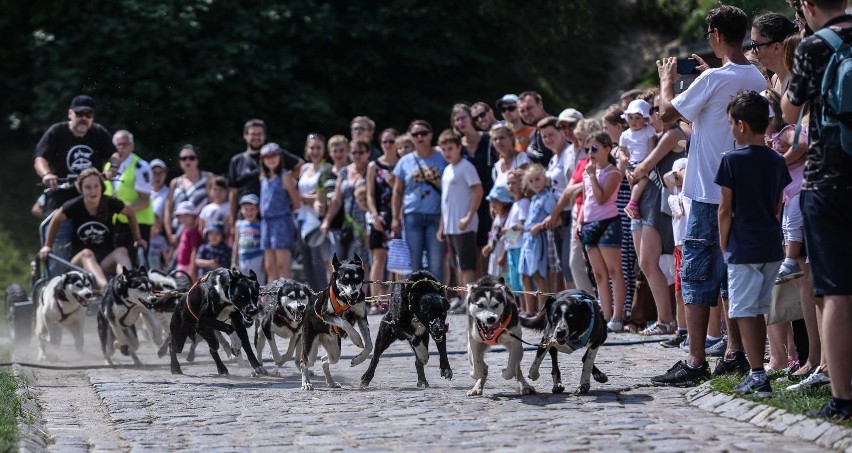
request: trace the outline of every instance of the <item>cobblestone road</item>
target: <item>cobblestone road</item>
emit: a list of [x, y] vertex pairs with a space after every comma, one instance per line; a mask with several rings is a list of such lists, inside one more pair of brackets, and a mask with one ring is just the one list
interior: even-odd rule
[[[232, 376], [218, 377], [204, 345], [199, 346], [199, 358], [191, 365], [182, 360], [184, 376], [173, 376], [166, 365], [148, 369], [100, 369], [80, 371], [56, 371], [28, 369], [44, 419], [45, 430], [53, 441], [48, 451], [202, 451], [369, 450], [444, 451], [448, 450], [601, 451], [717, 451], [750, 450], [810, 452], [823, 450], [814, 445], [713, 414], [687, 404], [681, 389], [646, 387], [648, 377], [665, 371], [682, 353], [647, 345], [604, 347], [598, 355], [598, 367], [610, 376], [607, 385], [593, 382], [589, 395], [550, 395], [549, 360], [542, 365], [542, 376], [534, 385], [540, 394], [520, 397], [514, 384], [499, 377], [508, 354], [493, 352], [485, 356], [492, 372], [483, 397], [469, 398], [465, 393], [473, 384], [466, 354], [458, 353], [449, 356], [455, 377], [450, 382], [440, 378], [435, 355], [425, 369], [431, 388], [417, 389], [412, 356], [383, 357], [369, 390], [360, 390], [357, 384], [368, 363], [351, 368], [346, 359], [331, 368], [342, 389], [327, 389], [317, 365], [314, 392], [302, 391], [296, 367], [289, 363], [280, 377], [251, 378], [249, 366], [226, 361]], [[100, 348], [95, 335], [87, 336], [87, 356], [79, 361], [69, 345], [61, 347], [67, 359], [57, 365], [101, 364], [94, 352]], [[581, 354], [560, 357], [566, 391], [574, 388], [578, 383]], [[452, 316], [448, 350], [465, 352], [463, 315]], [[152, 344], [146, 343], [140, 356], [145, 364], [167, 365], [167, 358], [157, 359]], [[395, 343], [386, 354], [409, 352], [403, 343]], [[522, 367], [526, 374], [534, 354], [526, 351]], [[353, 355], [358, 349], [344, 341], [344, 355]], [[609, 338], [616, 341], [639, 338], [633, 335], [620, 335]], [[374, 337], [380, 318], [371, 316]], [[117, 360], [129, 364], [130, 360], [122, 356]]]

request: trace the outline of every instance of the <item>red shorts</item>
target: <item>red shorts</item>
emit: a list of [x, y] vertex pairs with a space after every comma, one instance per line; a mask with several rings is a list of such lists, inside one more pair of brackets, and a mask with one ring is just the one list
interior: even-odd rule
[[675, 263], [675, 279], [674, 288], [676, 293], [681, 292], [681, 283], [680, 272], [682, 259], [683, 257], [681, 248], [675, 247], [673, 255]]

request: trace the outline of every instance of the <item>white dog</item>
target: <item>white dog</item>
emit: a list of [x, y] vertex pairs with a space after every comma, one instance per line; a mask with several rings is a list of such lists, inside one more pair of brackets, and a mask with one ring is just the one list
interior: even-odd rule
[[92, 278], [87, 274], [76, 271], [70, 271], [60, 276], [52, 277], [35, 297], [37, 305], [36, 320], [36, 334], [39, 340], [38, 360], [43, 361], [47, 360], [56, 361], [56, 356], [47, 352], [46, 348], [47, 344], [58, 345], [61, 340], [61, 326], [71, 331], [75, 341], [75, 346], [78, 352], [82, 354], [83, 342], [83, 332], [86, 307], [93, 295], [92, 286]]

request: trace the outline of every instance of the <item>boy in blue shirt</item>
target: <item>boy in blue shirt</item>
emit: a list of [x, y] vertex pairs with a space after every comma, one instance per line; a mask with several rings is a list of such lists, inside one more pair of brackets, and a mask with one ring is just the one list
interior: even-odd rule
[[231, 262], [232, 249], [224, 242], [225, 234], [225, 230], [223, 222], [215, 222], [207, 225], [204, 230], [206, 242], [198, 248], [195, 259], [195, 264], [198, 271], [198, 278], [202, 277], [209, 272], [217, 268], [222, 267], [228, 268]]
[[782, 155], [765, 146], [764, 134], [768, 124], [769, 103], [756, 91], [741, 91], [733, 97], [726, 110], [734, 138], [742, 147], [726, 153], [722, 159], [714, 182], [722, 187], [718, 214], [720, 245], [727, 264], [729, 301], [729, 317], [737, 320], [751, 371], [734, 390], [738, 393], [760, 397], [772, 397], [772, 390], [763, 366], [766, 336], [765, 314], [769, 311], [772, 289], [784, 255], [782, 246], [783, 240], [780, 219], [783, 188], [792, 181]]

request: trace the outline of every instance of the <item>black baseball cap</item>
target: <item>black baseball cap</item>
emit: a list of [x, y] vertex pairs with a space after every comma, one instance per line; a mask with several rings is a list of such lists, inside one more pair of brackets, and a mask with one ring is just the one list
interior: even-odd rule
[[94, 101], [90, 96], [84, 95], [80, 95], [73, 98], [71, 102], [70, 108], [76, 113], [87, 109], [95, 111], [95, 105]]

